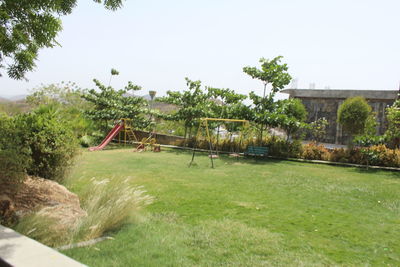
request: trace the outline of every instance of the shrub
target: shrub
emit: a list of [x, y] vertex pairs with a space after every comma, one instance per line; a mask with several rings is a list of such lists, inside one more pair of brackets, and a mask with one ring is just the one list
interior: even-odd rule
[[390, 149], [388, 148], [384, 145], [378, 145], [370, 147], [372, 148], [369, 149], [374, 152], [377, 156], [377, 161], [376, 159], [378, 165], [392, 167], [400, 167], [400, 150], [398, 149]]
[[286, 157], [295, 158], [300, 156], [302, 152], [302, 147], [301, 142], [296, 140], [292, 142], [283, 139], [279, 137], [274, 136], [270, 136], [265, 138], [264, 139], [261, 146], [265, 146], [269, 148], [269, 155], [279, 157]]
[[302, 158], [312, 160], [329, 160], [329, 151], [322, 145], [317, 145], [317, 144], [313, 142], [303, 146], [303, 152], [301, 156]]
[[329, 122], [324, 118], [320, 118], [315, 121], [311, 122], [309, 128], [310, 133], [313, 140], [317, 142], [317, 143], [322, 141], [324, 138], [326, 134], [326, 129], [329, 124]]
[[72, 131], [64, 121], [60, 117], [55, 109], [51, 106], [42, 106], [30, 113], [18, 116], [15, 120], [15, 123], [20, 129], [18, 138], [25, 141], [26, 145], [30, 148], [32, 161], [27, 170], [28, 174], [59, 181], [63, 178], [66, 171], [72, 163], [75, 154], [77, 150], [77, 143]]
[[26, 169], [27, 163], [26, 165], [27, 160], [25, 157], [21, 157], [21, 154], [16, 151], [8, 150], [0, 150], [0, 186], [16, 187], [25, 180], [26, 176]]
[[92, 146], [95, 142], [94, 141], [95, 138], [91, 136], [87, 135], [83, 135], [85, 136], [82, 136], [79, 140], [80, 145], [83, 147], [88, 147]]
[[349, 154], [347, 149], [340, 148], [336, 148], [332, 150], [329, 155], [329, 161], [338, 162], [346, 163], [349, 162]]
[[400, 100], [397, 100], [392, 106], [386, 109], [386, 112], [388, 124], [388, 128], [386, 134], [393, 146], [397, 148], [400, 148]]
[[352, 97], [354, 98], [349, 98], [345, 100], [338, 110], [338, 121], [343, 127], [343, 129], [351, 135], [363, 133], [368, 119], [371, 113], [371, 108], [367, 102], [363, 97]]
[[10, 190], [15, 190], [21, 182], [22, 183], [26, 177], [26, 170], [30, 163], [30, 151], [24, 143], [23, 139], [18, 138], [19, 132], [21, 129], [17, 127], [12, 118], [7, 116], [4, 114], [0, 114], [0, 187]]

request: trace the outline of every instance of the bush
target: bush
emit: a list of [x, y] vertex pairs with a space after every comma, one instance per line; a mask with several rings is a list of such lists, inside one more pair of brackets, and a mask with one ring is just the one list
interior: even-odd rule
[[[287, 141], [277, 136], [268, 136], [263, 138], [261, 144], [255, 139], [250, 138], [244, 139], [239, 144], [239, 140], [230, 141], [229, 139], [223, 139], [219, 140], [218, 150], [228, 152], [244, 152], [247, 146], [261, 146], [268, 147], [270, 156], [285, 158], [300, 158], [312, 160], [322, 160], [336, 162], [349, 163], [365, 165], [372, 165], [394, 167], [400, 167], [400, 149], [390, 149], [383, 145], [378, 145], [372, 146], [368, 149], [361, 147], [354, 147], [346, 149], [342, 148], [339, 148], [331, 150], [326, 149], [325, 147], [314, 142], [304, 145], [300, 141], [296, 140], [292, 142]], [[203, 138], [197, 142], [196, 148], [207, 150], [209, 150], [209, 141]], [[195, 143], [195, 138], [191, 138], [186, 141], [187, 147], [193, 147]], [[216, 137], [211, 138], [213, 146], [215, 152]], [[185, 141], [177, 141], [175, 145], [182, 146], [184, 145]]]
[[72, 163], [75, 154], [77, 150], [77, 143], [72, 131], [64, 121], [60, 117], [55, 109], [51, 106], [42, 106], [31, 113], [18, 116], [14, 121], [20, 130], [18, 138], [25, 141], [30, 150], [32, 162], [27, 169], [28, 174], [42, 177], [48, 179], [60, 181], [64, 176], [65, 172]]
[[83, 135], [85, 136], [82, 136], [79, 140], [80, 145], [83, 147], [88, 147], [92, 146], [95, 142], [94, 141], [94, 137], [87, 135]]
[[10, 190], [15, 190], [21, 182], [22, 183], [26, 177], [26, 170], [30, 163], [30, 150], [24, 143], [23, 139], [18, 138], [21, 129], [18, 128], [11, 117], [9, 117], [4, 114], [0, 114], [0, 187]]
[[8, 150], [0, 150], [0, 187], [6, 186], [10, 189], [13, 189], [9, 187], [16, 187], [24, 181], [26, 177], [26, 172], [27, 160], [25, 157], [21, 157], [21, 154], [16, 151]]
[[303, 146], [303, 152], [301, 156], [302, 158], [312, 160], [329, 160], [329, 151], [322, 145], [317, 145], [317, 144], [313, 142]]
[[387, 136], [390, 142], [393, 147], [400, 148], [400, 100], [397, 100], [392, 106], [386, 109], [387, 120], [388, 122], [388, 127], [386, 132], [386, 136]]
[[283, 157], [296, 158], [300, 156], [302, 152], [302, 146], [301, 142], [296, 140], [292, 142], [283, 139], [279, 137], [274, 136], [265, 137], [261, 145], [269, 148], [269, 155], [279, 157]]
[[[220, 139], [218, 143], [218, 151], [233, 152], [238, 152], [242, 153], [246, 150], [248, 146], [263, 146], [269, 148], [269, 155], [279, 157], [288, 157], [295, 158], [300, 156], [302, 152], [302, 145], [300, 141], [296, 140], [292, 142], [288, 141], [276, 136], [268, 136], [264, 137], [261, 143], [257, 140], [253, 138], [245, 138], [241, 141], [237, 138], [231, 141], [230, 138]], [[193, 147], [196, 143], [196, 148], [207, 150], [209, 150], [209, 143], [207, 139], [203, 138], [196, 142], [196, 138], [192, 138], [185, 140], [175, 142], [175, 145], [180, 146], [184, 146], [186, 142], [186, 147]], [[213, 150], [215, 151], [217, 142], [214, 135], [211, 140], [213, 146]]]
[[348, 163], [349, 161], [349, 154], [347, 149], [340, 148], [336, 148], [332, 150], [329, 155], [329, 161], [337, 162]]
[[377, 164], [381, 166], [396, 167], [400, 167], [400, 150], [398, 149], [390, 149], [385, 146], [386, 145], [377, 145], [370, 148], [370, 150], [374, 152], [377, 156]]
[[355, 97], [346, 99], [343, 103], [339, 108], [337, 113], [338, 117], [338, 122], [342, 125], [344, 130], [351, 135], [360, 134], [364, 131], [367, 121], [371, 114], [371, 108], [367, 102], [363, 97]]

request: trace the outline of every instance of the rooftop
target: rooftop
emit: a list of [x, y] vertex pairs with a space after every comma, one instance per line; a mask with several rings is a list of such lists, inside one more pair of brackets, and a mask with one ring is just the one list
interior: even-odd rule
[[399, 91], [397, 90], [366, 90], [344, 89], [285, 89], [280, 92], [288, 94], [292, 97], [308, 98], [334, 98], [345, 99], [350, 97], [361, 96], [367, 99], [376, 99], [393, 100], [398, 97]]

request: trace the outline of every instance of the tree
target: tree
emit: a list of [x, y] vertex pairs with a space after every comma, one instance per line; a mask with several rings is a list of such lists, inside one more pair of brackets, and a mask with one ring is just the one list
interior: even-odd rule
[[212, 113], [212, 117], [219, 118], [235, 119], [239, 119], [243, 118], [243, 114], [241, 114], [241, 110], [243, 109], [244, 105], [242, 101], [248, 97], [245, 95], [236, 93], [234, 90], [228, 89], [224, 89], [209, 87], [206, 88], [208, 94], [214, 101], [211, 102]]
[[386, 113], [388, 122], [388, 128], [386, 132], [387, 137], [392, 143], [395, 147], [400, 148], [400, 100], [397, 100], [392, 106], [386, 109]]
[[370, 149], [372, 146], [384, 143], [385, 141], [385, 136], [376, 135], [376, 129], [377, 123], [375, 118], [375, 114], [370, 113], [365, 123], [365, 127], [364, 128], [363, 133], [356, 136], [353, 141], [356, 145], [361, 146], [360, 151], [366, 160], [367, 168], [368, 170], [370, 164], [375, 162], [380, 158], [377, 152]]
[[[262, 140], [263, 130], [264, 126], [268, 126], [274, 109], [274, 97], [276, 93], [283, 89], [286, 85], [290, 83], [291, 77], [287, 72], [288, 69], [287, 64], [279, 64], [283, 56], [278, 56], [271, 60], [266, 59], [262, 57], [259, 61], [261, 64], [261, 70], [256, 67], [244, 67], [243, 71], [254, 79], [257, 79], [262, 81], [264, 85], [263, 97], [258, 96], [254, 92], [250, 92], [249, 97], [253, 102], [253, 114], [249, 117], [254, 121], [260, 125], [260, 141]], [[266, 89], [268, 84], [271, 84], [272, 87], [270, 92], [266, 98]]]
[[62, 82], [59, 84], [54, 84], [44, 85], [33, 89], [31, 94], [27, 96], [26, 100], [31, 107], [36, 108], [42, 105], [49, 105], [56, 109], [60, 113], [65, 120], [65, 123], [69, 124], [76, 137], [81, 137], [94, 130], [94, 125], [93, 121], [84, 116], [84, 111], [90, 108], [91, 104], [82, 98], [83, 90], [78, 87], [75, 83], [69, 82]]
[[[13, 79], [24, 79], [27, 72], [34, 69], [39, 50], [43, 48], [50, 48], [59, 45], [56, 40], [57, 35], [62, 29], [62, 24], [59, 17], [70, 14], [77, 3], [77, 0], [0, 0], [0, 69], [6, 69], [8, 76]], [[94, 0], [95, 2], [103, 4], [107, 9], [116, 10], [122, 6], [122, 0]]]
[[276, 115], [278, 119], [276, 123], [279, 127], [285, 130], [287, 134], [287, 140], [295, 133], [306, 126], [305, 121], [307, 117], [307, 113], [306, 109], [302, 103], [300, 99], [287, 99], [285, 100], [281, 100], [277, 102]]
[[131, 91], [137, 91], [143, 89], [139, 86], [135, 85], [130, 81], [124, 89], [116, 90], [110, 86], [106, 86], [100, 83], [98, 80], [94, 79], [95, 84], [99, 90], [91, 89], [84, 93], [82, 96], [88, 102], [92, 103], [92, 108], [86, 111], [86, 114], [93, 120], [103, 121], [108, 128], [108, 122], [118, 120], [122, 118], [127, 118], [132, 119], [133, 126], [137, 128], [147, 128], [150, 124], [150, 120], [145, 114], [149, 113], [147, 101], [143, 98], [127, 94]]
[[189, 132], [189, 139], [191, 136], [192, 128], [197, 124], [199, 119], [203, 117], [208, 117], [211, 113], [211, 106], [210, 95], [201, 89], [201, 81], [193, 81], [186, 77], [185, 79], [187, 84], [188, 90], [182, 92], [176, 91], [167, 91], [167, 96], [163, 97], [157, 99], [157, 101], [165, 103], [172, 104], [178, 106], [179, 110], [172, 114], [164, 114], [162, 117], [167, 120], [178, 121], [183, 121], [185, 129], [184, 137], [186, 137]]
[[[234, 90], [228, 89], [223, 89], [217, 88], [207, 87], [207, 91], [209, 95], [212, 99], [211, 104], [211, 117], [215, 118], [232, 119], [241, 119], [245, 118], [248, 111], [248, 107], [241, 102], [248, 97], [245, 95], [236, 93]], [[209, 125], [210, 128], [214, 128], [213, 126], [217, 125], [217, 136], [216, 147], [218, 151], [220, 126], [224, 125], [226, 130], [230, 133], [230, 139], [232, 141], [233, 133], [239, 131], [242, 124], [238, 123], [220, 122], [210, 122]]]
[[361, 97], [352, 97], [354, 98], [349, 98], [345, 100], [338, 110], [338, 121], [343, 127], [343, 128], [351, 137], [355, 135], [364, 133], [365, 128], [369, 117], [371, 114], [372, 110], [365, 98]]
[[290, 83], [291, 77], [287, 72], [288, 69], [287, 64], [280, 64], [281, 59], [283, 58], [281, 55], [270, 60], [262, 58], [258, 61], [261, 63], [261, 70], [256, 67], [250, 67], [248, 66], [243, 68], [243, 71], [254, 79], [257, 79], [262, 81], [264, 85], [263, 97], [267, 96], [266, 95], [266, 88], [269, 83], [273, 86], [269, 95], [271, 98], [285, 86]]
[[317, 143], [322, 141], [326, 134], [326, 128], [329, 124], [329, 122], [324, 118], [320, 118], [310, 123], [310, 127], [311, 135], [314, 141], [318, 142]]

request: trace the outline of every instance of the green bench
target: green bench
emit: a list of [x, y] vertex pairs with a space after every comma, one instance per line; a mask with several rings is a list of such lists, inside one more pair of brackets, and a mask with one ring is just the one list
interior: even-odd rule
[[266, 157], [268, 154], [268, 147], [262, 147], [252, 146], [248, 146], [246, 151], [244, 153], [245, 156], [255, 156]]

